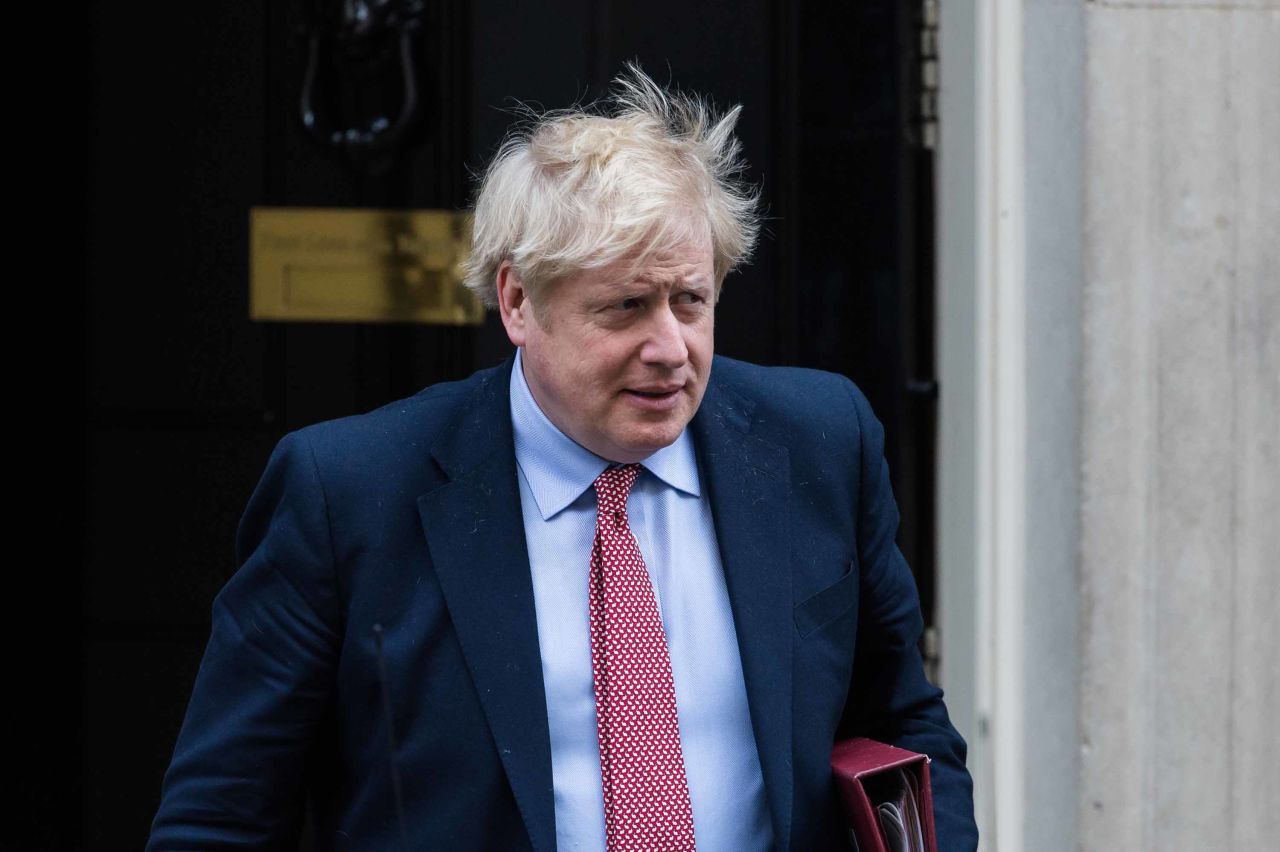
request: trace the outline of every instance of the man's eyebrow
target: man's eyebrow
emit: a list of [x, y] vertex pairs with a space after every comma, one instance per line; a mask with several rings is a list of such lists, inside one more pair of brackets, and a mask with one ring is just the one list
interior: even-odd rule
[[598, 282], [598, 286], [603, 290], [606, 295], [621, 294], [631, 292], [635, 290], [637, 283], [637, 279], [627, 278], [624, 277], [607, 280], [602, 280]]
[[669, 284], [672, 289], [693, 289], [709, 291], [713, 289], [711, 276], [699, 272], [687, 275], [640, 273], [633, 276], [597, 281], [598, 285], [605, 294], [633, 294], [638, 288], [646, 291]]

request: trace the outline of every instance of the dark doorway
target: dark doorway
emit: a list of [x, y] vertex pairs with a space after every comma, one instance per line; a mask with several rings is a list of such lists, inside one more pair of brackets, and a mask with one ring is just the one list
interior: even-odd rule
[[89, 848], [138, 848], [143, 844], [208, 630], [210, 601], [234, 569], [232, 545], [236, 522], [274, 444], [284, 432], [319, 420], [361, 412], [439, 381], [461, 377], [505, 358], [509, 346], [495, 318], [482, 327], [251, 322], [248, 318], [248, 219], [251, 206], [463, 208], [469, 200], [471, 180], [510, 124], [513, 99], [551, 108], [597, 97], [627, 59], [636, 58], [649, 73], [727, 104], [745, 104], [739, 128], [753, 180], [761, 184], [771, 220], [753, 265], [728, 279], [717, 317], [717, 352], [762, 363], [812, 366], [849, 374], [866, 392], [887, 429], [889, 462], [903, 516], [900, 543], [918, 577], [926, 614], [933, 610], [933, 449], [932, 155], [919, 133], [921, 22], [917, 6], [881, 0], [854, 4], [749, 0], [678, 3], [667, 0], [566, 0], [554, 3], [443, 0], [429, 4], [419, 40], [424, 119], [388, 170], [370, 177], [306, 138], [297, 115], [309, 17], [323, 3], [293, 1], [263, 4], [94, 4], [89, 43], [89, 243], [87, 257], [87, 537], [80, 586], [85, 629], [80, 644], [81, 834]]

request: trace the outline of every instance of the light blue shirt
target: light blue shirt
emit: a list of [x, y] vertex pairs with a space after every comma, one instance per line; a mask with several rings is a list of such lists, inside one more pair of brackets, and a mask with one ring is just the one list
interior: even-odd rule
[[[736, 634], [709, 504], [702, 490], [691, 436], [686, 428], [674, 443], [650, 455], [627, 500], [628, 518], [653, 584], [671, 657], [681, 743], [692, 807], [696, 842], [700, 852], [766, 850], [773, 843], [760, 762], [752, 730]], [[592, 482], [610, 464], [567, 437], [541, 411], [525, 382], [519, 349], [509, 389], [523, 518], [530, 561], [549, 726], [558, 850], [605, 850], [605, 828], [590, 649], [588, 579], [597, 504]]]

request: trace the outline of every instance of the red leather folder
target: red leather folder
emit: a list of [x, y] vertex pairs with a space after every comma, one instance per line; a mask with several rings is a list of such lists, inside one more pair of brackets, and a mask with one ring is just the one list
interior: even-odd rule
[[[890, 852], [891, 847], [877, 808], [884, 802], [905, 795], [913, 799], [918, 817], [925, 852], [936, 852], [936, 844], [929, 770], [929, 758], [924, 755], [866, 738], [856, 738], [836, 743], [831, 756], [832, 768], [849, 823], [851, 834], [860, 852]], [[900, 781], [905, 777], [910, 780], [904, 792]], [[899, 775], [899, 771], [910, 775]]]

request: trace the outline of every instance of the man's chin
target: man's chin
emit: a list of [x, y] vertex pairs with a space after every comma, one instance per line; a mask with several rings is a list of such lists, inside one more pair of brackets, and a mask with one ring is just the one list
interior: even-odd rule
[[647, 431], [631, 436], [619, 445], [620, 450], [637, 461], [642, 459], [674, 443], [680, 436], [682, 429], [678, 428], [668, 428], [660, 430]]

